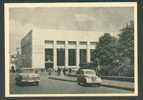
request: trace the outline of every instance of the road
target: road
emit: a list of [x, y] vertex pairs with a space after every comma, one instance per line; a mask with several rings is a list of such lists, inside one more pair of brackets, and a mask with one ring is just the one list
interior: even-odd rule
[[132, 91], [125, 90], [121, 89], [113, 88], [101, 86], [100, 87], [94, 86], [86, 87], [78, 85], [76, 82], [63, 81], [61, 80], [48, 79], [48, 75], [46, 74], [41, 74], [41, 80], [39, 84], [39, 86], [29, 86], [27, 85], [23, 86], [19, 86], [15, 85], [15, 75], [11, 74], [10, 87], [10, 93], [13, 94], [73, 94], [80, 93], [78, 94], [83, 93], [132, 93]]

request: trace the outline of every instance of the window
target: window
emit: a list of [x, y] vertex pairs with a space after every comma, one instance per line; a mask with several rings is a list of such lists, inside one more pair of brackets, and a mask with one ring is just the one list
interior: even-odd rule
[[53, 44], [55, 42], [51, 40], [45, 40], [45, 43], [49, 44]]
[[60, 48], [58, 49], [57, 50], [57, 65], [60, 66], [65, 66], [65, 49], [61, 48]]
[[96, 47], [96, 42], [90, 42], [90, 45], [95, 45]]
[[68, 61], [68, 65], [71, 66], [75, 66], [76, 64], [76, 49], [69, 49], [68, 52], [68, 59], [69, 57]]
[[82, 45], [87, 45], [87, 42], [83, 41], [78, 44]]
[[87, 62], [87, 53], [86, 49], [80, 49], [80, 64], [86, 64]]
[[90, 49], [90, 61], [93, 62], [95, 58], [95, 54], [94, 53], [95, 49]]
[[76, 42], [74, 41], [69, 41], [68, 44], [71, 45], [76, 45]]
[[64, 45], [65, 43], [65, 41], [57, 41], [57, 45]]

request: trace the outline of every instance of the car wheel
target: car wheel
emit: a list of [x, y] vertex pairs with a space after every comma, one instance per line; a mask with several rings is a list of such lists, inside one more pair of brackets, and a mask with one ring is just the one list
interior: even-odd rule
[[83, 82], [83, 85], [86, 86], [87, 86], [86, 78]]
[[80, 85], [80, 81], [77, 77], [77, 84]]
[[79, 84], [77, 85], [81, 85], [80, 81], [76, 82]]

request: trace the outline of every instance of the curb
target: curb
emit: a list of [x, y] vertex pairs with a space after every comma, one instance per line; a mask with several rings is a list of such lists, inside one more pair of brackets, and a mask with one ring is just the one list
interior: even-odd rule
[[[123, 87], [111, 85], [108, 85], [103, 83], [102, 85], [101, 83], [101, 86], [115, 88], [122, 89], [132, 91], [134, 91], [134, 88]], [[65, 79], [61, 78], [51, 77], [48, 78], [51, 79], [64, 81], [73, 82], [78, 82], [75, 80]]]
[[134, 88], [130, 88], [117, 86], [110, 85], [104, 84], [100, 84], [105, 87], [115, 88], [127, 90], [132, 91], [134, 91]]
[[78, 82], [75, 80], [71, 80], [60, 78], [53, 77], [49, 77], [49, 79], [52, 79], [65, 81], [74, 82]]

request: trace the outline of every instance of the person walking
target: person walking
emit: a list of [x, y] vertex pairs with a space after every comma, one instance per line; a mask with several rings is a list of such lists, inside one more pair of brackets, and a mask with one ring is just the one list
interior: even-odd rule
[[57, 73], [57, 75], [60, 75], [61, 74], [61, 70], [62, 69], [58, 68]]
[[52, 68], [48, 68], [48, 75], [51, 75], [52, 73]]
[[63, 71], [64, 77], [66, 74], [66, 68], [64, 68]]

